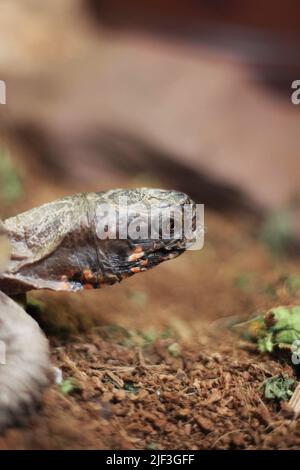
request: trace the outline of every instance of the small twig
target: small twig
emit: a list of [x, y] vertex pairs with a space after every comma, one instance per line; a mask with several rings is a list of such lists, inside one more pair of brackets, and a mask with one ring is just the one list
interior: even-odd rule
[[139, 347], [137, 350], [138, 359], [139, 363], [139, 365], [143, 368], [147, 367], [147, 364], [146, 364], [144, 356], [142, 351]]
[[233, 430], [225, 433], [218, 437], [215, 441], [210, 447], [210, 448], [214, 448], [217, 443], [223, 438], [229, 435], [237, 432], [242, 432], [247, 430], [243, 429], [235, 429], [237, 430]]

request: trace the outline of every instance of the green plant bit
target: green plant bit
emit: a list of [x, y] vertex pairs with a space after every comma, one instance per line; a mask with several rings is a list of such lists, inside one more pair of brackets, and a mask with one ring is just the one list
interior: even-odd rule
[[72, 379], [70, 378], [69, 379], [65, 379], [60, 385], [59, 388], [61, 392], [65, 395], [70, 394], [77, 389], [76, 385], [74, 384]]
[[239, 329], [241, 335], [257, 343], [258, 348], [260, 352], [273, 352], [274, 348], [285, 349], [291, 349], [295, 340], [300, 340], [300, 306], [279, 306], [271, 309], [264, 315], [261, 314], [250, 320], [241, 324], [234, 326]]
[[277, 375], [267, 379], [263, 382], [262, 386], [264, 393], [264, 397], [268, 400], [288, 401], [292, 397], [293, 393], [293, 389], [296, 381], [292, 378], [289, 377], [285, 372], [281, 374]]

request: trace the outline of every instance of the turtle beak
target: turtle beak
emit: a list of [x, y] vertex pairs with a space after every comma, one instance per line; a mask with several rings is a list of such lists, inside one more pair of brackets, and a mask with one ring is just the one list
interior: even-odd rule
[[128, 263], [128, 273], [132, 274], [145, 271], [152, 268], [161, 263], [168, 260], [174, 259], [186, 250], [175, 243], [171, 246], [165, 245], [163, 241], [147, 241], [139, 244], [133, 248], [127, 259]]

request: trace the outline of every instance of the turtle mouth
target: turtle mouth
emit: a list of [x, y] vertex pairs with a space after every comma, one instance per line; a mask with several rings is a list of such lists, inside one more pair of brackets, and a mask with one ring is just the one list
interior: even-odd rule
[[140, 272], [144, 272], [152, 268], [165, 261], [176, 258], [185, 251], [185, 248], [180, 246], [181, 241], [178, 241], [178, 245], [172, 244], [172, 246], [161, 246], [157, 247], [155, 241], [152, 247], [148, 247], [143, 249], [142, 245], [138, 245], [132, 252], [128, 257], [126, 263], [124, 263], [121, 275], [122, 277], [134, 274]]
[[[127, 247], [127, 254], [126, 259], [121, 262], [121, 277], [123, 274], [126, 276], [136, 273], [146, 271], [165, 261], [173, 259], [179, 256], [193, 245], [197, 239], [196, 216], [194, 212], [192, 220], [192, 233], [187, 237], [183, 235], [181, 238], [141, 240], [132, 240]], [[128, 252], [128, 247], [129, 249], [129, 255]]]
[[146, 262], [147, 260], [149, 264], [151, 264], [155, 265], [161, 262], [172, 259], [177, 257], [185, 251], [185, 248], [175, 247], [163, 247], [147, 254], [143, 257]]

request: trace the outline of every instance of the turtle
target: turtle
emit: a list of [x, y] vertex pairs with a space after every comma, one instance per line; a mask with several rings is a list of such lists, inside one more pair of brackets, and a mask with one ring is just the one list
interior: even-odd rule
[[[35, 410], [43, 391], [51, 382], [53, 368], [51, 367], [48, 341], [36, 321], [16, 302], [30, 290], [42, 289], [75, 292], [85, 289], [96, 289], [119, 282], [126, 278], [154, 267], [162, 262], [180, 256], [195, 240], [195, 223], [196, 205], [189, 196], [179, 191], [158, 189], [138, 188], [134, 189], [117, 189], [101, 192], [75, 194], [40, 206], [0, 222], [0, 348], [5, 349], [5, 360], [0, 366], [0, 431], [14, 424], [23, 423], [27, 416]], [[187, 236], [176, 230], [176, 224], [182, 217], [182, 209], [187, 206], [192, 207], [192, 232]], [[161, 224], [164, 215], [168, 215], [170, 236], [166, 237]], [[158, 219], [159, 225], [153, 228]]]

